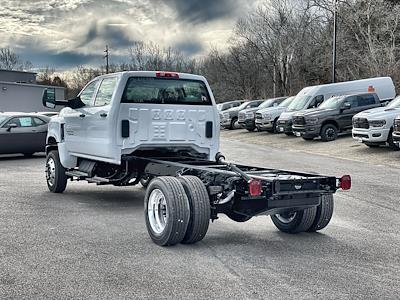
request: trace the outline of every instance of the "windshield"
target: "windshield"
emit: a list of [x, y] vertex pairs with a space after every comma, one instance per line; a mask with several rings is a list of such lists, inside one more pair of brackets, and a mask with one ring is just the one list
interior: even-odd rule
[[333, 97], [323, 102], [319, 107], [319, 108], [324, 109], [335, 109], [339, 107], [340, 103], [343, 99], [345, 97], [341, 96], [339, 97]]
[[205, 84], [204, 82], [195, 80], [171, 79], [148, 77], [131, 77], [128, 81], [122, 97], [122, 103], [137, 103], [160, 104], [175, 104], [198, 105], [211, 105], [211, 99]]
[[241, 105], [235, 108], [235, 109], [240, 110], [245, 109], [250, 102], [247, 101], [247, 102], [242, 103]]
[[273, 100], [266, 100], [268, 101], [264, 101], [261, 105], [260, 104], [258, 108], [266, 108], [272, 106], [274, 102]]
[[288, 110], [300, 110], [304, 108], [306, 108], [305, 107], [310, 99], [311, 99], [311, 96], [307, 96], [305, 95], [303, 96], [296, 97], [298, 96], [296, 96], [292, 103], [288, 106]]
[[296, 97], [290, 97], [288, 98], [278, 105], [280, 107], [287, 107], [292, 103], [295, 98]]
[[0, 124], [4, 122], [8, 117], [9, 116], [0, 115]]
[[400, 96], [398, 96], [387, 105], [387, 108], [392, 108], [390, 109], [396, 108], [400, 108]]

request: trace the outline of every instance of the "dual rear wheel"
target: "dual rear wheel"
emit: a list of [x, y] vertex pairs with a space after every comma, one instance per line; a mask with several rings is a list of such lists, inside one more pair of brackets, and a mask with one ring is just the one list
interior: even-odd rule
[[208, 231], [210, 216], [210, 203], [207, 191], [204, 185], [200, 179], [194, 176], [184, 176], [177, 178], [169, 176], [162, 176], [152, 180], [146, 190], [145, 203], [145, 217], [147, 230], [151, 238], [156, 244], [164, 246], [180, 243], [191, 244], [202, 240]]
[[281, 214], [271, 215], [271, 218], [274, 224], [280, 231], [288, 233], [311, 232], [315, 232], [321, 230], [327, 226], [332, 218], [334, 205], [333, 198], [332, 194], [327, 194], [321, 196], [320, 206], [308, 208], [300, 211], [289, 211]]

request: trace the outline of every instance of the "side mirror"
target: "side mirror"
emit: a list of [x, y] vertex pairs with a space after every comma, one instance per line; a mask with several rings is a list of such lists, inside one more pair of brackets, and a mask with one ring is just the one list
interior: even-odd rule
[[345, 104], [344, 102], [341, 108], [342, 111], [347, 110], [351, 108], [351, 104], [349, 102], [345, 102]]
[[17, 124], [13, 123], [12, 123], [8, 125], [7, 128], [7, 132], [10, 132], [12, 128], [17, 128], [18, 127]]
[[56, 105], [55, 88], [47, 88], [45, 89], [44, 89], [42, 97], [42, 103], [44, 107], [55, 109]]

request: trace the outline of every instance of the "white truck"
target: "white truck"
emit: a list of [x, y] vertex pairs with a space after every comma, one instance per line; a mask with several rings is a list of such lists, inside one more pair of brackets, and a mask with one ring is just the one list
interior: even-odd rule
[[400, 148], [393, 142], [393, 126], [395, 118], [400, 114], [400, 96], [397, 97], [386, 106], [372, 109], [361, 112], [355, 115], [352, 120], [353, 125], [352, 134], [353, 138], [358, 141], [361, 142], [370, 147], [377, 147], [388, 144], [390, 148], [394, 150], [400, 150]]
[[287, 135], [292, 135], [293, 115], [300, 111], [315, 108], [317, 108], [323, 101], [335, 96], [366, 93], [376, 93], [382, 103], [385, 103], [392, 100], [396, 96], [395, 89], [392, 79], [389, 77], [379, 77], [375, 78], [327, 84], [307, 87], [300, 91], [296, 96], [292, 103], [288, 106], [288, 110], [282, 114], [278, 120], [278, 131]]
[[145, 199], [145, 219], [148, 232], [152, 240], [159, 245], [172, 245], [178, 243], [194, 243], [203, 239], [208, 229], [209, 221], [217, 219], [221, 213], [238, 222], [244, 222], [258, 215], [271, 215], [272, 221], [279, 230], [290, 233], [318, 231], [327, 226], [333, 214], [333, 194], [340, 188], [346, 190], [351, 187], [351, 178], [347, 175], [339, 178], [226, 163], [219, 150], [219, 123], [217, 107], [209, 85], [204, 77], [188, 74], [165, 72], [147, 72], [141, 71], [110, 74], [98, 77], [87, 84], [76, 98], [68, 101], [56, 101], [54, 91], [50, 88], [44, 91], [43, 103], [46, 107], [65, 106], [58, 116], [51, 119], [47, 138], [46, 155], [46, 174], [47, 186], [51, 192], [60, 193], [64, 191], [68, 180], [84, 180], [99, 185], [132, 186], [142, 182], [147, 188]]

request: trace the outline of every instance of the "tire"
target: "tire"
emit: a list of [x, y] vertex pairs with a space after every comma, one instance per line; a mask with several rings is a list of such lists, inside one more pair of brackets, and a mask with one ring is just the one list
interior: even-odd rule
[[278, 123], [277, 125], [278, 119], [279, 118], [276, 118], [273, 123], [273, 128], [271, 132], [275, 134], [278, 133], [278, 128], [277, 127]]
[[47, 154], [46, 161], [46, 180], [48, 188], [50, 192], [57, 193], [62, 193], [66, 189], [67, 183], [68, 178], [65, 173], [65, 168], [61, 164], [59, 157], [59, 154], [57, 150], [52, 150]]
[[336, 139], [338, 135], [338, 129], [335, 125], [331, 124], [327, 124], [323, 126], [321, 130], [321, 137], [322, 141], [327, 142], [336, 140]]
[[236, 118], [235, 116], [231, 121], [231, 123], [229, 129], [229, 130], [233, 130], [236, 129], [236, 123], [238, 120], [237, 116]]
[[314, 137], [312, 137], [302, 136], [303, 140], [307, 141], [311, 141], [314, 140]]
[[334, 209], [334, 204], [333, 195], [331, 194], [321, 195], [321, 203], [317, 208], [316, 215], [313, 223], [309, 229], [306, 231], [311, 232], [315, 232], [321, 230], [326, 227], [329, 223], [332, 217]]
[[210, 219], [211, 210], [209, 196], [207, 190], [202, 181], [198, 178], [194, 176], [183, 176], [178, 178], [180, 181], [186, 193], [189, 202], [190, 212], [190, 217], [185, 236], [182, 241], [183, 244], [192, 244], [202, 240], [205, 236], [208, 230]]
[[302, 210], [293, 212], [288, 212], [287, 214], [283, 214], [271, 215], [271, 218], [274, 224], [280, 231], [293, 234], [294, 233], [304, 232], [308, 230], [312, 226], [315, 219], [317, 208], [313, 207]]
[[177, 178], [169, 176], [163, 176], [152, 179], [148, 187], [144, 198], [145, 212], [145, 218], [147, 230], [153, 242], [161, 246], [174, 245], [181, 242], [185, 236], [189, 221], [190, 215], [190, 211], [189, 202], [184, 189], [181, 183]]
[[237, 213], [233, 211], [230, 212], [226, 214], [231, 220], [242, 223], [243, 222], [245, 222], [251, 219], [253, 217], [251, 217]]
[[31, 158], [32, 157], [34, 153], [23, 153], [24, 157], [27, 158]]
[[368, 142], [364, 143], [365, 145], [371, 148], [378, 148], [381, 146], [379, 144], [369, 143]]
[[256, 128], [257, 127], [254, 127], [250, 128], [245, 128], [250, 132], [254, 132]]
[[389, 148], [395, 151], [399, 151], [400, 149], [393, 141], [393, 137], [392, 132], [393, 134], [393, 128], [392, 128], [389, 133], [388, 139], [387, 142], [389, 146]]

